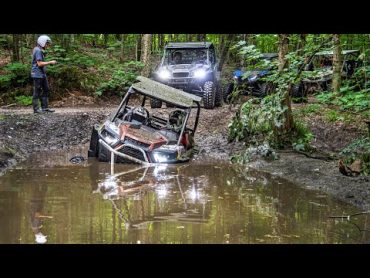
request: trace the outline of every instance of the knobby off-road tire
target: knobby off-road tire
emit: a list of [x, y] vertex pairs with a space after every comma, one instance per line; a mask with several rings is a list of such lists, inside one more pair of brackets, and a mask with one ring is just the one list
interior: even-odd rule
[[252, 95], [258, 97], [258, 98], [262, 98], [266, 96], [268, 91], [268, 84], [266, 82], [256, 83], [256, 88], [253, 90]]
[[214, 84], [212, 81], [206, 81], [204, 85], [204, 92], [203, 96], [204, 108], [207, 109], [213, 109], [215, 106], [215, 98], [216, 92]]

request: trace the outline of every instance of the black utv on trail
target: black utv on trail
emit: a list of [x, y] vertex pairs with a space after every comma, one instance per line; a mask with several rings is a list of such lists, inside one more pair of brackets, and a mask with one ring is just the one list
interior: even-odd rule
[[[212, 109], [216, 106], [221, 106], [223, 98], [222, 95], [222, 89], [220, 85], [220, 72], [218, 66], [215, 49], [213, 44], [209, 42], [185, 42], [181, 43], [168, 43], [165, 47], [164, 54], [160, 63], [152, 75], [152, 79], [159, 82], [195, 95], [202, 97], [205, 109]], [[154, 99], [151, 100], [151, 108], [161, 108], [162, 102]]]

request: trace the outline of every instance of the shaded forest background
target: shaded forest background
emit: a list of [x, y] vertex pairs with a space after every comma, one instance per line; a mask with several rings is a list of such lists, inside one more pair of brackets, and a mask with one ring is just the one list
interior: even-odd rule
[[[370, 122], [370, 34], [364, 34], [137, 34], [48, 34], [53, 42], [52, 47], [46, 51], [46, 60], [58, 60], [57, 64], [47, 68], [52, 100], [60, 100], [70, 96], [82, 96], [97, 100], [108, 100], [120, 98], [127, 90], [138, 74], [149, 76], [160, 60], [166, 42], [209, 41], [214, 43], [218, 56], [223, 86], [232, 81], [232, 72], [236, 69], [248, 70], [256, 68], [256, 62], [261, 53], [279, 53], [276, 69], [268, 79], [274, 84], [274, 89], [269, 96], [262, 99], [244, 99], [239, 103], [240, 107], [229, 126], [229, 141], [245, 141], [249, 147], [243, 156], [235, 159], [240, 162], [247, 162], [256, 146], [267, 146], [264, 152], [269, 154], [269, 147], [280, 148], [288, 146], [300, 151], [308, 151], [312, 149], [310, 144], [314, 137], [310, 129], [315, 128], [325, 132], [340, 124], [357, 126], [363, 130], [364, 124]], [[30, 75], [32, 52], [39, 34], [0, 34], [0, 106], [17, 105], [30, 105], [32, 101], [32, 82]], [[307, 102], [295, 107], [290, 95], [291, 88], [302, 79], [302, 71], [307, 58], [322, 50], [334, 50], [332, 86], [329, 90], [312, 94]], [[342, 150], [346, 156], [346, 163], [351, 163], [360, 157], [362, 173], [370, 174], [370, 136], [352, 137], [352, 143]], [[341, 67], [343, 60], [342, 50], [354, 49], [359, 51], [358, 60], [361, 64], [350, 78], [345, 79], [341, 78]], [[314, 127], [318, 122], [321, 127]]]

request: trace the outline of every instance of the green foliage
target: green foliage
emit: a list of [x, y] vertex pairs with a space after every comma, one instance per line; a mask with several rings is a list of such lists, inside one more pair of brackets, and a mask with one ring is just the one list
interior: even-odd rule
[[345, 157], [344, 161], [346, 164], [350, 164], [354, 162], [356, 159], [360, 159], [362, 162], [362, 166], [361, 173], [364, 175], [370, 175], [370, 138], [368, 137], [364, 137], [358, 139], [354, 141], [343, 149], [343, 150], [339, 153]]
[[326, 120], [330, 122], [343, 121], [344, 119], [344, 117], [339, 115], [340, 114], [336, 111], [334, 110], [330, 110], [326, 112], [325, 115]]
[[11, 88], [13, 88], [18, 86], [22, 86], [30, 82], [30, 71], [29, 66], [26, 65], [18, 62], [14, 63], [11, 63], [6, 66], [5, 67], [5, 74], [1, 75], [0, 76], [0, 90], [4, 90], [5, 91]]
[[102, 82], [98, 87], [95, 93], [98, 96], [113, 94], [117, 94], [122, 96], [135, 80], [139, 74], [140, 70], [143, 66], [143, 63], [131, 61], [124, 64], [121, 69], [116, 69], [113, 73], [111, 78], [107, 81]]
[[320, 111], [321, 107], [321, 105], [317, 104], [310, 104], [306, 106], [301, 109], [300, 108], [300, 113], [307, 115], [311, 114], [315, 114]]
[[358, 112], [365, 111], [370, 109], [370, 88], [361, 90], [356, 92], [351, 90], [347, 87], [342, 87], [340, 95], [338, 96], [332, 93], [325, 92], [317, 95], [316, 97], [321, 103], [330, 104], [338, 106], [340, 110], [345, 110]]
[[34, 97], [30, 96], [26, 96], [20, 95], [22, 96], [16, 96], [15, 99], [18, 104], [24, 106], [28, 106], [32, 104], [32, 98]]
[[284, 124], [284, 119], [283, 115], [287, 108], [288, 107], [282, 105], [281, 99], [279, 94], [275, 94], [266, 97], [262, 100], [254, 99], [249, 100], [242, 105], [240, 110], [229, 125], [229, 132], [228, 137], [229, 141], [235, 140], [240, 141], [240, 140], [257, 141], [264, 141], [266, 140], [270, 143], [277, 143], [279, 139], [275, 131]]
[[299, 151], [307, 151], [311, 150], [310, 142], [311, 142], [314, 136], [307, 126], [302, 122], [297, 119], [295, 119], [294, 124], [294, 137], [293, 135], [294, 140], [292, 144], [293, 149]]

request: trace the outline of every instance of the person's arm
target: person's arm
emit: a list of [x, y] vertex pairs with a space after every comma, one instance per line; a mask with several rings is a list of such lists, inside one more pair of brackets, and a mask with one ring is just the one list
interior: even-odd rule
[[54, 64], [58, 63], [54, 60], [46, 62], [42, 61], [37, 61], [37, 63], [38, 67], [42, 67], [50, 64]]
[[54, 60], [46, 62], [43, 61], [44, 57], [42, 54], [41, 50], [37, 49], [35, 51], [35, 58], [37, 62], [38, 67], [43, 67], [50, 64], [56, 64], [56, 61]]

